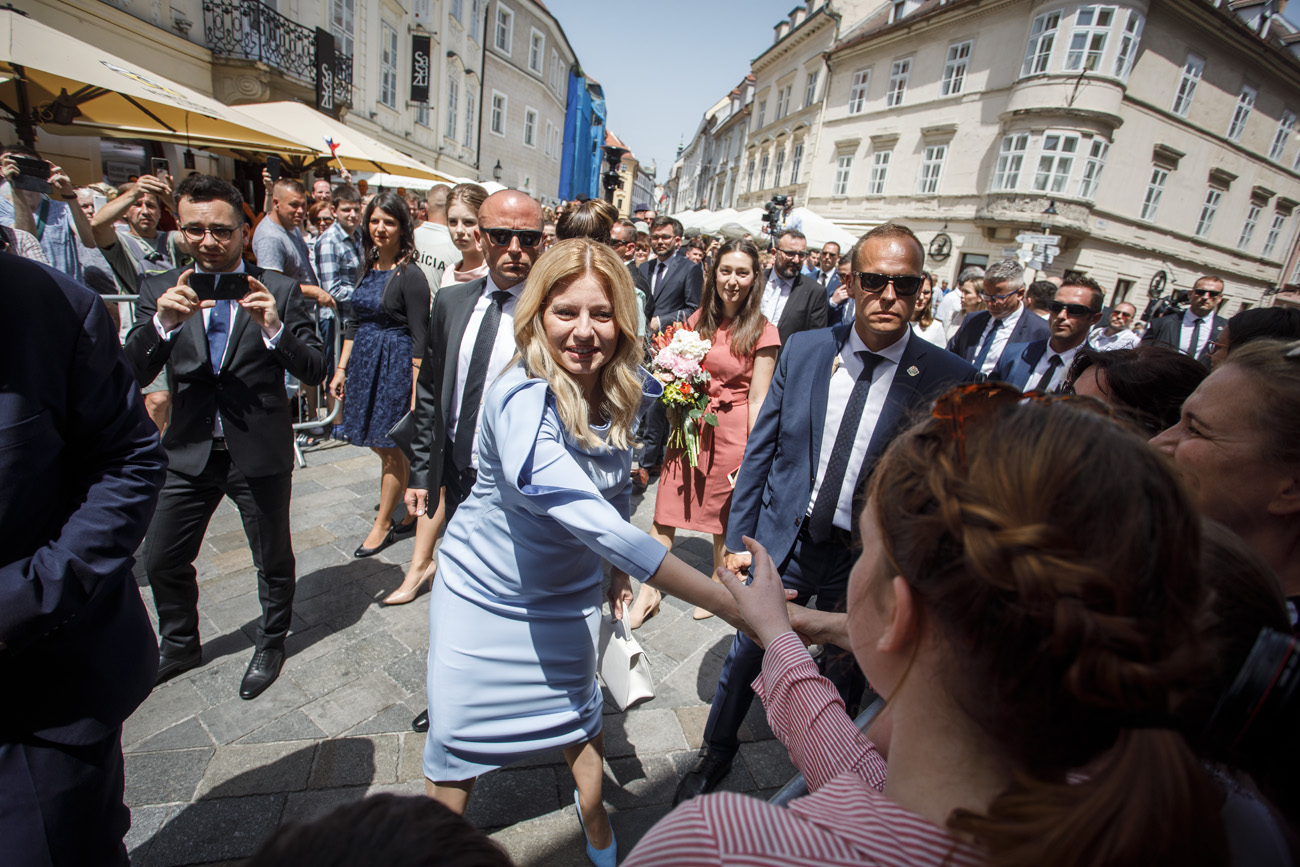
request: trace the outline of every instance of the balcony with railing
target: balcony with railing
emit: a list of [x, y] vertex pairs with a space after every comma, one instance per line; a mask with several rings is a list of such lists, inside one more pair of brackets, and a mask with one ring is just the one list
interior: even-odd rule
[[[205, 43], [216, 59], [262, 64], [303, 85], [314, 90], [322, 61], [318, 57], [318, 31], [295, 22], [257, 0], [202, 0]], [[342, 106], [350, 105], [352, 100], [353, 60], [332, 48], [333, 37], [326, 34], [331, 53], [333, 103]], [[237, 83], [233, 101], [251, 101], [266, 98], [250, 83]]]

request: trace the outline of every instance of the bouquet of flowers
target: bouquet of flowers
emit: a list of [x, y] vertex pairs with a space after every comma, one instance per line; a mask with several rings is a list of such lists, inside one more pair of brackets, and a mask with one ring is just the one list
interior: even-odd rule
[[667, 447], [683, 449], [690, 468], [697, 467], [703, 425], [718, 425], [717, 414], [707, 412], [709, 375], [702, 367], [702, 361], [711, 348], [711, 341], [701, 338], [698, 333], [677, 323], [673, 323], [653, 338], [654, 356], [650, 365], [651, 373], [664, 385], [664, 392], [659, 399], [668, 409], [670, 428]]

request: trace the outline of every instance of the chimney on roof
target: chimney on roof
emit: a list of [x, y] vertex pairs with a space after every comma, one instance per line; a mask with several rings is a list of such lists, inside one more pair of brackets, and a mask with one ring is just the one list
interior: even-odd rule
[[788, 20], [784, 19], [774, 25], [774, 44], [780, 41], [786, 33], [788, 25]]

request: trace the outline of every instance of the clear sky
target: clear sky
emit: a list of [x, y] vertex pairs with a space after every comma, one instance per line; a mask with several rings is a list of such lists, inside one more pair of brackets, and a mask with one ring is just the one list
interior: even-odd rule
[[772, 44], [773, 26], [797, 4], [795, 0], [661, 0], [597, 3], [590, 0], [543, 0], [561, 24], [586, 74], [601, 83], [606, 100], [609, 129], [627, 144], [644, 165], [657, 160], [659, 183], [666, 179], [679, 143], [689, 143], [704, 112], [737, 85], [749, 71], [749, 62]]

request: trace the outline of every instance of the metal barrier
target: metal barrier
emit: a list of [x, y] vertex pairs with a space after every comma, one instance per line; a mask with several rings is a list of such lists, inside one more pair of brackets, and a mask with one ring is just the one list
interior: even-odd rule
[[[296, 437], [297, 433], [318, 427], [330, 428], [338, 419], [341, 412], [341, 403], [335, 401], [333, 409], [324, 418], [302, 421], [291, 425], [295, 434], [293, 445], [297, 465], [301, 468], [306, 466], [305, 457]], [[134, 306], [138, 295], [100, 295], [102, 301], [117, 303], [121, 322], [119, 337], [124, 338], [127, 331], [134, 326]], [[295, 378], [294, 385], [288, 387], [290, 397], [299, 403], [299, 418], [305, 418], [306, 408], [310, 403], [308, 396], [310, 391], [303, 391], [299, 382]], [[342, 319], [336, 312], [338, 324], [334, 331], [334, 357], [337, 362], [341, 352], [343, 327]], [[325, 381], [314, 388], [318, 392], [316, 406], [327, 405], [326, 394], [328, 389], [329, 371]]]
[[[794, 777], [779, 791], [769, 799], [769, 803], [783, 807], [788, 806], [789, 802], [796, 798], [802, 797], [809, 792], [804, 775], [800, 773]], [[859, 729], [864, 731], [870, 726], [885, 707], [885, 699], [877, 697], [867, 708], [862, 711], [854, 722]]]

